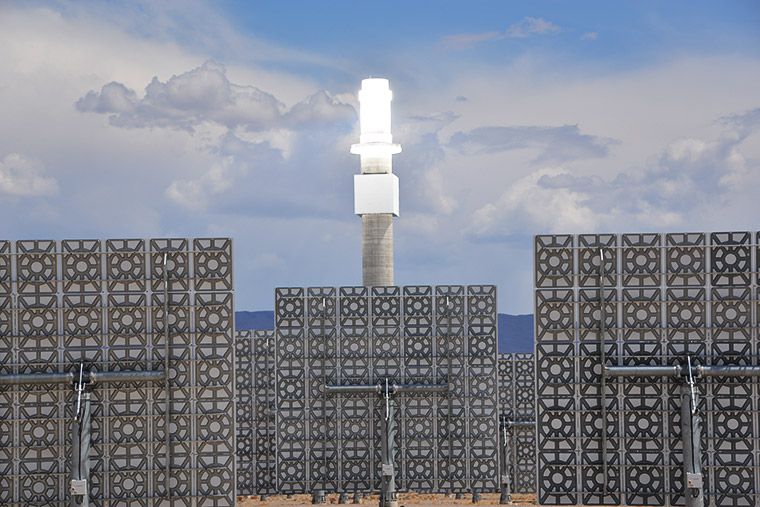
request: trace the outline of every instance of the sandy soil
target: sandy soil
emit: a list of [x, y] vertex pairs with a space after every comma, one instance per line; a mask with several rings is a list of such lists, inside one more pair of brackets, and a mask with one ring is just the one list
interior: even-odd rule
[[[471, 496], [467, 495], [459, 500], [443, 495], [408, 493], [402, 493], [399, 497], [399, 507], [409, 506], [430, 507], [439, 507], [473, 505]], [[272, 496], [263, 501], [256, 497], [238, 497], [238, 507], [285, 507], [311, 505], [311, 497], [307, 495], [294, 495], [289, 499], [285, 496]], [[535, 506], [535, 495], [513, 494], [513, 505], [524, 506]], [[485, 493], [481, 495], [481, 501], [476, 505], [498, 505], [499, 495], [495, 493]], [[363, 498], [362, 505], [376, 507], [378, 500], [378, 495], [370, 495]], [[338, 494], [327, 495], [327, 504], [338, 504]], [[349, 506], [353, 497], [349, 496]]]

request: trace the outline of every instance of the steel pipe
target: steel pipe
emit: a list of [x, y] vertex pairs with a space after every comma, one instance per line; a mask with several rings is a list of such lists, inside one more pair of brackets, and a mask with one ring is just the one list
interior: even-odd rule
[[[604, 377], [675, 377], [684, 376], [689, 373], [688, 368], [683, 367], [676, 365], [671, 366], [609, 366], [604, 368]], [[711, 366], [699, 365], [692, 368], [691, 374], [696, 377], [756, 377], [760, 376], [760, 366], [723, 365], [715, 366]]]
[[163, 370], [156, 370], [154, 371], [124, 371], [102, 372], [93, 371], [89, 372], [89, 382], [93, 384], [99, 383], [120, 382], [148, 382], [163, 381], [165, 376]]
[[503, 424], [505, 424], [507, 428], [532, 428], [536, 426], [536, 421], [507, 421]]
[[394, 384], [390, 386], [390, 391], [393, 393], [423, 393], [436, 392], [434, 393], [448, 392], [449, 388], [449, 384], [404, 384], [400, 385]]
[[380, 393], [381, 389], [380, 385], [325, 385], [325, 392], [335, 394], [349, 394], [372, 393]]
[[760, 376], [760, 366], [749, 366], [722, 365], [718, 366], [696, 366], [695, 368], [697, 376], [706, 377], [714, 377], [718, 376], [731, 377], [755, 377]]
[[[158, 371], [129, 371], [101, 372], [93, 371], [84, 373], [84, 382], [94, 384], [98, 383], [119, 382], [152, 382], [164, 379], [164, 372], [160, 370]], [[19, 385], [28, 384], [32, 385], [49, 384], [73, 384], [75, 381], [75, 375], [71, 372], [65, 372], [63, 373], [42, 373], [20, 374], [0, 375], [0, 385]]]
[[12, 385], [31, 384], [35, 385], [44, 384], [57, 384], [74, 383], [74, 374], [70, 372], [65, 373], [44, 373], [22, 374], [14, 374], [0, 375], [0, 385]]
[[679, 366], [606, 366], [603, 370], [605, 377], [680, 377], [683, 369]]
[[[392, 384], [387, 387], [391, 394], [395, 394], [408, 393], [412, 394], [417, 393], [434, 393], [447, 392], [449, 388], [448, 384]], [[372, 393], [381, 394], [384, 390], [381, 384], [372, 385], [368, 384], [365, 385], [325, 385], [325, 392], [333, 394], [351, 394]]]

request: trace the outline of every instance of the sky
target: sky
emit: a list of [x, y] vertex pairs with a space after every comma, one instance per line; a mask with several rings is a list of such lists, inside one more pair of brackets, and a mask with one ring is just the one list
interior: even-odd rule
[[254, 2], [229, 0], [213, 2], [0, 2], [0, 238], [230, 237], [234, 240], [236, 309], [272, 310], [274, 287], [361, 284], [361, 222], [353, 213], [353, 178], [360, 161], [347, 150], [358, 138], [357, 92], [364, 77], [388, 77], [393, 91], [393, 134], [404, 151], [394, 157], [394, 172], [400, 177], [401, 215], [394, 225], [396, 284], [497, 284], [500, 312], [532, 313], [532, 237], [544, 233], [757, 230], [760, 213], [760, 6], [756, 1], [516, 1]]

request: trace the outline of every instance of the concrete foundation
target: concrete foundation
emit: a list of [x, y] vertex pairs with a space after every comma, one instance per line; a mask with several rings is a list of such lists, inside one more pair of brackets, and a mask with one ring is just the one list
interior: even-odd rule
[[364, 286], [389, 286], [394, 285], [393, 236], [393, 214], [369, 214], [362, 216], [363, 231], [362, 242], [362, 270]]

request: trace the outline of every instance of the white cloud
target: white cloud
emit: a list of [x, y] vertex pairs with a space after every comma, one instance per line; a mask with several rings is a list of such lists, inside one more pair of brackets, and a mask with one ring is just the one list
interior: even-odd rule
[[608, 155], [610, 145], [618, 144], [618, 140], [581, 133], [578, 125], [565, 125], [560, 127], [528, 126], [489, 126], [481, 127], [465, 132], [455, 132], [449, 140], [448, 147], [470, 154], [488, 152], [497, 152], [529, 148], [537, 150], [536, 162], [552, 161], [559, 162], [570, 160], [604, 157]]
[[741, 143], [748, 132], [741, 136], [736, 130], [730, 129], [716, 140], [688, 138], [675, 140], [664, 148], [659, 157], [653, 158], [649, 167], [634, 171], [627, 169], [615, 171], [611, 178], [580, 176], [565, 168], [542, 168], [512, 183], [497, 199], [482, 206], [473, 212], [474, 236], [481, 239], [504, 240], [514, 235], [540, 233], [573, 233], [612, 230], [690, 228], [694, 220], [706, 220], [708, 215], [730, 207], [752, 206], [756, 195], [760, 195], [760, 161], [749, 162], [742, 154]]
[[482, 238], [495, 239], [503, 239], [515, 234], [524, 234], [529, 231], [556, 233], [562, 232], [569, 233], [596, 230], [599, 218], [588, 204], [589, 194], [582, 190], [545, 186], [541, 184], [542, 179], [567, 175], [562, 168], [542, 168], [515, 182], [494, 202], [486, 204], [475, 211], [472, 216], [474, 236]]
[[446, 46], [455, 49], [467, 49], [484, 42], [489, 42], [504, 39], [504, 32], [490, 31], [488, 32], [455, 34], [444, 37], [443, 41]]
[[586, 32], [581, 35], [581, 40], [595, 41], [598, 37], [598, 33], [596, 32]]
[[275, 122], [279, 121], [284, 106], [272, 95], [250, 85], [241, 86], [231, 83], [227, 78], [224, 66], [212, 61], [207, 61], [201, 66], [170, 78], [164, 83], [156, 77], [146, 86], [144, 97], [138, 100], [136, 93], [120, 83], [114, 82], [104, 85], [100, 92], [90, 91], [76, 103], [77, 109], [83, 112], [92, 112], [108, 114], [110, 123], [115, 126], [131, 128], [164, 127], [191, 130], [204, 122], [214, 122], [229, 128], [243, 127], [252, 130], [266, 130]]
[[553, 23], [542, 18], [526, 17], [519, 22], [511, 25], [507, 28], [506, 33], [507, 37], [520, 38], [524, 38], [533, 35], [539, 35], [558, 32], [561, 28]]
[[171, 200], [184, 207], [193, 210], [202, 211], [208, 207], [210, 197], [220, 194], [231, 188], [234, 181], [236, 172], [242, 172], [241, 168], [237, 167], [233, 157], [226, 157], [221, 161], [212, 165], [209, 170], [196, 179], [173, 181], [167, 189], [166, 194]]
[[294, 128], [316, 127], [320, 124], [345, 121], [356, 117], [352, 106], [341, 101], [327, 91], [321, 90], [299, 102], [286, 111], [285, 105], [273, 95], [263, 91], [252, 85], [242, 85], [229, 82], [224, 65], [210, 60], [198, 67], [171, 77], [164, 83], [155, 76], [145, 88], [144, 96], [138, 100], [136, 93], [120, 83], [112, 82], [103, 86], [100, 92], [90, 91], [76, 102], [78, 111], [108, 114], [111, 125], [118, 127], [137, 128], [164, 127], [192, 131], [200, 125], [210, 122], [232, 129], [241, 128], [251, 131], [270, 131], [281, 127]]
[[490, 31], [475, 33], [466, 33], [449, 35], [443, 38], [444, 45], [453, 49], [467, 49], [482, 43], [496, 41], [511, 38], [525, 38], [536, 35], [544, 35], [558, 32], [561, 30], [559, 26], [543, 18], [525, 17], [520, 21], [511, 25], [504, 31]]
[[12, 153], [5, 156], [0, 162], [0, 194], [28, 197], [35, 196], [49, 196], [58, 192], [58, 185], [56, 179], [43, 174], [43, 167], [41, 163], [27, 158], [20, 154]]

